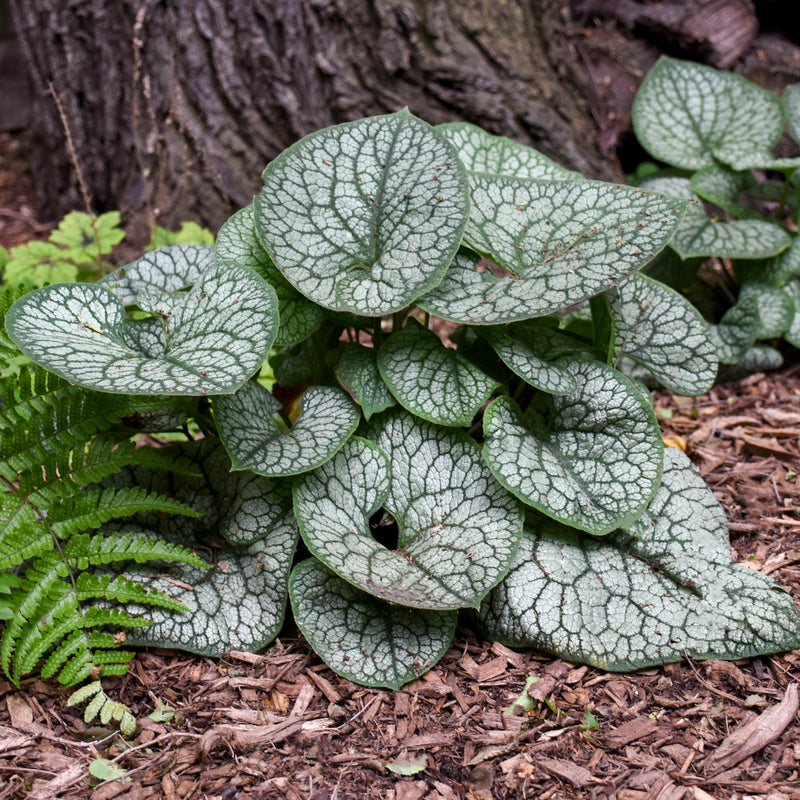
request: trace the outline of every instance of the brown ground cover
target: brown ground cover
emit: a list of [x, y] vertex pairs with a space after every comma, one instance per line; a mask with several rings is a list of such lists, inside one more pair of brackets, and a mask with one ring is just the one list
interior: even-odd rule
[[[19, 689], [0, 679], [0, 798], [90, 798], [94, 800], [167, 798], [289, 798], [293, 800], [423, 800], [534, 798], [538, 800], [705, 800], [712, 798], [775, 800], [800, 798], [800, 731], [797, 710], [800, 652], [742, 662], [686, 662], [629, 674], [615, 674], [477, 640], [462, 630], [445, 658], [422, 679], [395, 693], [360, 687], [330, 672], [290, 627], [262, 654], [233, 653], [219, 661], [176, 653], [143, 652], [112, 691], [132, 707], [142, 723], [134, 742], [124, 742], [114, 730], [85, 725], [78, 710], [66, 708], [64, 690], [32, 678]], [[800, 603], [800, 363], [797, 359], [779, 371], [717, 386], [706, 397], [681, 398], [662, 391], [655, 398], [665, 437], [688, 453], [728, 512], [734, 560], [771, 576]], [[0, 244], [9, 246], [46, 232], [29, 207], [22, 140], [0, 133]], [[88, 766], [98, 758], [110, 759], [127, 774], [121, 780], [99, 783], [88, 774]], [[541, 679], [531, 687], [536, 703], [531, 713], [504, 715], [532, 675]], [[161, 720], [148, 717], [159, 704], [170, 708]], [[588, 710], [598, 726], [586, 728]]]

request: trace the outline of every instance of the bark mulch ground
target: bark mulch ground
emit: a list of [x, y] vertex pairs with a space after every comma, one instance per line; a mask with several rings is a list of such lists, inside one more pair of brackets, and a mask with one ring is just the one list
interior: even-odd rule
[[[57, 686], [32, 679], [18, 688], [0, 680], [0, 799], [90, 798], [94, 800], [167, 798], [245, 798], [427, 800], [528, 798], [540, 800], [705, 800], [709, 798], [800, 799], [800, 731], [797, 718], [800, 652], [739, 662], [686, 662], [629, 674], [615, 674], [481, 641], [462, 630], [445, 658], [420, 680], [395, 693], [360, 687], [330, 672], [290, 627], [285, 633], [263, 654], [232, 653], [219, 661], [169, 652], [143, 652], [112, 690], [141, 720], [137, 737], [126, 743], [112, 728], [88, 727]], [[654, 395], [665, 438], [688, 453], [728, 512], [734, 561], [771, 576], [800, 603], [800, 364], [796, 361], [776, 372], [717, 386], [706, 397], [682, 398], [664, 392]], [[41, 230], [32, 215], [8, 204], [20, 195], [21, 183], [0, 169], [0, 245], [24, 241]], [[127, 771], [121, 780], [98, 783], [87, 770], [100, 757]], [[531, 712], [505, 715], [532, 675], [540, 679], [530, 688], [536, 702]], [[8, 153], [8, 140], [0, 142], [0, 152]]]

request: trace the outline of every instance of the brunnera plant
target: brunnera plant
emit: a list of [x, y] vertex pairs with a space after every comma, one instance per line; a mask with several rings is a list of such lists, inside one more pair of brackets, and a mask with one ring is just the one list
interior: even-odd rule
[[[337, 672], [361, 684], [397, 688], [433, 666], [449, 646], [460, 615], [487, 637], [620, 671], [690, 657], [740, 658], [800, 646], [800, 618], [790, 597], [766, 577], [731, 563], [724, 514], [683, 453], [665, 449], [646, 389], [616, 368], [622, 358], [633, 359], [678, 393], [698, 394], [712, 386], [718, 365], [710, 329], [689, 301], [640, 270], [666, 246], [680, 225], [688, 202], [648, 190], [585, 180], [530, 149], [466, 124], [429, 125], [405, 111], [335, 126], [309, 135], [278, 156], [265, 170], [263, 192], [222, 226], [215, 246], [182, 246], [156, 250], [92, 284], [61, 283], [27, 293], [10, 308], [5, 325], [12, 340], [34, 362], [90, 396], [134, 398], [148, 430], [175, 430], [192, 417], [204, 436], [158, 450], [171, 470], [130, 463], [103, 478], [104, 488], [167, 497], [196, 513], [175, 517], [147, 508], [113, 527], [114, 535], [135, 537], [145, 529], [182, 552], [195, 547], [215, 565], [164, 564], [159, 575], [125, 564], [125, 575], [181, 603], [186, 612], [147, 608], [151, 626], [127, 632], [127, 642], [179, 648], [211, 655], [263, 647], [279, 633], [289, 599], [294, 618], [315, 651]], [[268, 357], [276, 380], [272, 392], [255, 379]]]
[[727, 372], [743, 373], [778, 367], [782, 362], [782, 353], [766, 340], [782, 339], [800, 348], [800, 241], [796, 234], [800, 213], [800, 158], [776, 158], [771, 151], [788, 126], [789, 136], [800, 145], [800, 83], [786, 88], [781, 99], [740, 76], [700, 64], [662, 57], [648, 74], [638, 92], [633, 109], [634, 130], [644, 149], [670, 169], [648, 175], [641, 183], [643, 187], [692, 201], [666, 251], [643, 270], [687, 295], [709, 321], [719, 360], [724, 365], [736, 365]]

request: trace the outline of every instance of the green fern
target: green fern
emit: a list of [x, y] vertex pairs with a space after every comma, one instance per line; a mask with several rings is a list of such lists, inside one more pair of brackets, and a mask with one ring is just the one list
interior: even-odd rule
[[180, 612], [184, 607], [163, 592], [147, 589], [121, 575], [129, 564], [182, 562], [203, 568], [206, 564], [188, 549], [158, 540], [152, 532], [131, 525], [122, 533], [107, 529], [107, 522], [145, 512], [199, 516], [197, 511], [173, 498], [138, 487], [111, 487], [102, 482], [131, 465], [173, 470], [174, 466], [155, 449], [136, 446], [122, 422], [131, 413], [142, 414], [141, 399], [88, 391], [29, 364], [6, 335], [1, 323], [8, 306], [24, 291], [6, 287], [0, 294], [0, 625], [0, 667], [14, 684], [41, 665], [41, 676], [71, 687], [92, 677], [91, 690], [77, 689], [70, 702], [93, 697], [86, 715], [116, 720], [131, 733], [136, 724], [127, 708], [108, 697], [97, 679], [126, 673], [133, 652], [123, 649], [126, 630], [151, 624], [142, 613], [154, 606]]

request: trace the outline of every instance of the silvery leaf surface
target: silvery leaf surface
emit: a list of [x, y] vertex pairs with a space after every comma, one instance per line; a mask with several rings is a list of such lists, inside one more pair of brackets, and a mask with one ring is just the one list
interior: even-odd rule
[[218, 551], [216, 563], [211, 570], [188, 567], [169, 570], [165, 577], [132, 573], [148, 588], [158, 588], [186, 606], [187, 611], [182, 613], [149, 608], [143, 613], [153, 621], [152, 625], [127, 636], [127, 644], [181, 649], [189, 652], [219, 657], [233, 650], [256, 652], [273, 640], [282, 627], [286, 605], [289, 572], [297, 538], [296, 524], [290, 513], [276, 524], [265, 539], [260, 540], [243, 549], [224, 548]]
[[758, 372], [764, 372], [780, 368], [783, 364], [783, 356], [781, 352], [772, 346], [758, 343], [748, 349], [744, 353], [735, 363], [727, 364], [721, 364], [717, 379], [717, 383], [738, 380]]
[[585, 359], [574, 359], [567, 362], [578, 387], [574, 394], [547, 396], [541, 408], [530, 408], [524, 420], [517, 404], [509, 397], [500, 397], [489, 406], [484, 415], [484, 456], [495, 477], [524, 503], [561, 522], [597, 535], [604, 535], [636, 519], [656, 492], [661, 474], [663, 447], [660, 430], [649, 402], [638, 384], [602, 363]]
[[472, 179], [472, 210], [463, 241], [476, 251], [512, 275], [500, 278], [489, 270], [479, 271], [467, 251], [458, 255], [438, 287], [417, 301], [419, 306], [433, 314], [457, 322], [480, 325], [514, 322], [556, 312], [596, 294], [640, 269], [667, 244], [683, 216], [686, 201], [621, 185], [589, 181], [535, 181], [518, 178], [473, 174]]
[[232, 472], [230, 458], [218, 441], [206, 439], [167, 447], [158, 451], [169, 461], [174, 471], [153, 470], [142, 467], [130, 468], [107, 480], [110, 486], [137, 486], [172, 497], [193, 508], [203, 516], [196, 518], [175, 518], [151, 514], [137, 515], [136, 520], [162, 536], [176, 536], [181, 544], [189, 546], [205, 539], [217, 540], [221, 536], [234, 547], [244, 547], [268, 536], [273, 527], [292, 512], [291, 482], [283, 479], [271, 479], [248, 472]]
[[691, 187], [693, 192], [706, 202], [715, 204], [728, 213], [740, 218], [752, 217], [757, 219], [761, 216], [758, 212], [748, 208], [740, 203], [741, 194], [753, 185], [754, 181], [751, 172], [736, 172], [731, 169], [719, 164], [713, 164], [698, 171], [691, 176]]
[[[304, 540], [312, 554], [343, 579], [374, 596], [406, 607], [446, 610], [475, 606], [505, 573], [521, 536], [521, 512], [517, 502], [496, 483], [480, 457], [479, 448], [460, 431], [444, 430], [418, 420], [403, 412], [388, 412], [370, 423], [369, 431], [378, 444], [354, 436], [333, 459], [314, 472], [298, 478], [294, 485], [295, 510]], [[393, 516], [399, 530], [397, 549], [390, 550], [372, 537], [369, 518], [382, 507]]]
[[751, 282], [781, 288], [794, 278], [800, 277], [800, 237], [795, 236], [790, 247], [776, 256], [765, 260], [737, 261], [735, 265], [737, 279], [740, 284]]
[[125, 306], [138, 304], [138, 296], [143, 293], [152, 295], [169, 294], [193, 286], [214, 263], [214, 247], [207, 245], [175, 245], [160, 248], [146, 253], [135, 261], [121, 267], [97, 281], [97, 285], [110, 289]]
[[792, 137], [796, 143], [800, 143], [800, 83], [795, 83], [786, 87], [782, 96], [782, 100], [786, 114], [789, 131]]
[[295, 620], [314, 651], [337, 673], [361, 685], [398, 689], [404, 684], [415, 679], [437, 663], [451, 643], [458, 616], [456, 611], [425, 610], [400, 606], [381, 600], [361, 590], [339, 577], [314, 558], [299, 563], [292, 572], [289, 588]]
[[784, 291], [790, 298], [794, 307], [794, 314], [791, 326], [784, 334], [784, 338], [791, 344], [800, 349], [800, 278], [795, 278], [784, 287]]
[[702, 64], [674, 59], [662, 56], [646, 76], [635, 98], [633, 109], [634, 132], [642, 146], [655, 158], [682, 169], [697, 170], [710, 165], [718, 160], [738, 170], [753, 166], [762, 161], [774, 161], [771, 149], [783, 132], [785, 120], [783, 106], [778, 98], [744, 78], [731, 72], [723, 72]]
[[[709, 217], [701, 203], [694, 202], [689, 204], [683, 219], [669, 244], [683, 259], [712, 256], [737, 259], [761, 259], [773, 256], [786, 249], [793, 242], [790, 236], [779, 224], [759, 219], [745, 219], [725, 221]], [[677, 177], [659, 177], [647, 181], [642, 185], [646, 188], [679, 198], [696, 199], [689, 179]]]
[[213, 395], [234, 392], [261, 366], [277, 333], [277, 300], [271, 286], [241, 266], [214, 266], [208, 269], [190, 291], [183, 294], [163, 322], [163, 353], [158, 352], [156, 328], [146, 330], [127, 318], [122, 303], [110, 289], [96, 285], [72, 283], [51, 285], [23, 296], [9, 311], [5, 323], [10, 334], [23, 352], [40, 365], [74, 383], [100, 391], [134, 394]]
[[[232, 649], [256, 651], [273, 639], [282, 625], [286, 604], [289, 574], [299, 533], [293, 513], [289, 481], [272, 480], [250, 473], [230, 472], [230, 460], [218, 442], [203, 440], [163, 449], [184, 474], [135, 467], [109, 478], [110, 485], [136, 485], [179, 499], [202, 514], [199, 518], [168, 518], [160, 514], [139, 514], [135, 521], [165, 540], [191, 547], [209, 541], [218, 547], [215, 566], [210, 570], [188, 567], [164, 566], [155, 577], [151, 566], [125, 570], [148, 586], [157, 586], [189, 608], [184, 614], [147, 608], [141, 612], [156, 623], [128, 638], [130, 644], [172, 647], [220, 657]], [[208, 560], [209, 548], [203, 548], [200, 554]]]
[[377, 355], [377, 363], [380, 374], [393, 395], [405, 409], [422, 418], [441, 425], [460, 427], [468, 426], [499, 384], [453, 349], [445, 346], [436, 334], [425, 328], [414, 319], [410, 319], [405, 328], [391, 335], [381, 346]]
[[473, 124], [462, 122], [456, 122], [437, 125], [436, 130], [443, 135], [457, 150], [461, 161], [469, 172], [545, 180], [572, 180], [581, 178], [580, 174], [563, 168], [535, 149], [502, 136], [493, 135]]
[[618, 287], [621, 339], [619, 354], [628, 356], [647, 368], [664, 386], [679, 394], [692, 396], [706, 393], [715, 382], [718, 364], [715, 344], [707, 324], [697, 310], [683, 296], [661, 283], [643, 275], [634, 275]]
[[690, 658], [740, 659], [800, 647], [800, 617], [791, 597], [770, 579], [751, 569], [732, 564], [725, 516], [717, 501], [682, 452], [669, 447], [666, 452], [662, 485], [639, 521], [598, 541], [546, 519], [526, 531], [522, 545], [509, 574], [484, 602], [480, 614], [482, 634], [512, 646], [536, 647], [572, 661], [585, 662], [606, 670], [625, 671]]
[[258, 474], [272, 477], [294, 475], [314, 469], [332, 457], [342, 446], [357, 427], [360, 417], [359, 409], [342, 390], [332, 387], [313, 387], [306, 390], [301, 400], [299, 417], [289, 430], [277, 415], [281, 405], [261, 384], [249, 382], [235, 393], [215, 399], [214, 414], [220, 437], [231, 458], [233, 469], [248, 469]]
[[758, 300], [755, 295], [751, 294], [743, 297], [726, 311], [718, 324], [710, 326], [711, 335], [714, 342], [719, 360], [723, 364], [733, 364], [739, 361], [756, 341], [761, 325]]
[[377, 364], [377, 353], [375, 349], [354, 343], [347, 343], [344, 348], [334, 371], [340, 384], [362, 408], [365, 419], [369, 420], [372, 415], [395, 405], [396, 401], [380, 374]]
[[218, 234], [216, 246], [217, 261], [238, 264], [252, 270], [274, 287], [278, 300], [280, 324], [275, 344], [281, 346], [294, 344], [304, 340], [320, 327], [323, 319], [323, 311], [294, 289], [274, 264], [256, 235], [253, 204], [237, 212], [224, 223]]
[[794, 318], [794, 304], [791, 298], [783, 289], [752, 282], [748, 282], [741, 286], [737, 302], [750, 302], [750, 297], [754, 300], [758, 308], [759, 326], [756, 336], [757, 339], [767, 339], [783, 336], [791, 326]]
[[304, 295], [325, 308], [372, 317], [399, 311], [438, 284], [459, 246], [469, 211], [468, 177], [454, 147], [426, 123], [406, 111], [349, 122], [312, 133], [281, 153], [264, 171], [264, 190], [255, 198], [255, 219], [259, 238], [284, 277]]
[[488, 326], [480, 329], [480, 335], [486, 339], [503, 362], [517, 375], [532, 386], [552, 394], [568, 394], [577, 391], [577, 383], [567, 363], [559, 358], [582, 350], [580, 344], [557, 329], [557, 320], [548, 317], [504, 326]]

